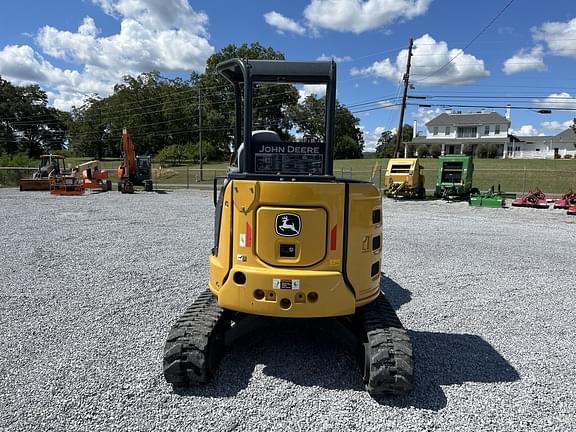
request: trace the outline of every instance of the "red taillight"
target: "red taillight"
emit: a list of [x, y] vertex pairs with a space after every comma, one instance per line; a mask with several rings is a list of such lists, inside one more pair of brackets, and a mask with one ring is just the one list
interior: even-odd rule
[[250, 224], [248, 223], [246, 223], [246, 247], [251, 247], [252, 245], [252, 229]]
[[331, 233], [330, 246], [330, 250], [336, 250], [337, 248], [337, 225], [336, 225], [332, 228]]

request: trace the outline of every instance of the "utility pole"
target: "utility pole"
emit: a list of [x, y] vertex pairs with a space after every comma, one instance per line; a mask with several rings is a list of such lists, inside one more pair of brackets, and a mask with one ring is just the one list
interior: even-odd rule
[[400, 117], [395, 148], [394, 155], [395, 157], [399, 157], [399, 150], [402, 139], [403, 126], [405, 109], [406, 109], [407, 94], [409, 85], [409, 79], [411, 63], [412, 52], [413, 46], [413, 39], [410, 37], [409, 44], [407, 60], [406, 72], [403, 77], [404, 84], [404, 88], [402, 102]]
[[201, 96], [201, 92], [200, 85], [198, 85], [198, 101], [199, 123], [199, 157], [200, 179], [201, 183], [203, 180], [203, 168], [202, 141], [202, 119]]

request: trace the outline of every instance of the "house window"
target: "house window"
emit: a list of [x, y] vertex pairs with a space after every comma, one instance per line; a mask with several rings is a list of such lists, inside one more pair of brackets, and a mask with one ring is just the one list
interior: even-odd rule
[[433, 129], [433, 134], [434, 136], [438, 135], [438, 127], [435, 126]]
[[470, 127], [466, 126], [468, 127], [458, 127], [457, 130], [457, 137], [462, 138], [476, 138], [477, 134], [477, 127]]
[[484, 130], [484, 135], [489, 135], [489, 125], [485, 125]]
[[519, 152], [520, 150], [520, 146], [515, 146], [515, 147], [514, 151]]
[[500, 134], [500, 125], [495, 125], [495, 134], [498, 135]]
[[507, 152], [510, 153], [513, 151], [513, 147], [512, 146], [508, 146], [507, 148]]
[[449, 135], [451, 134], [451, 130], [450, 126], [446, 126], [445, 131], [445, 135]]

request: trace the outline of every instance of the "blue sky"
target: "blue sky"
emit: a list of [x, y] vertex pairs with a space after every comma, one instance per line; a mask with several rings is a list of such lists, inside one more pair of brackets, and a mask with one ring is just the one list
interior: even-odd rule
[[[245, 1], [191, 0], [21, 0], [4, 2], [0, 19], [0, 76], [17, 84], [38, 83], [48, 92], [51, 104], [65, 110], [81, 103], [84, 96], [95, 93], [106, 96], [123, 75], [159, 69], [166, 76], [187, 76], [191, 70], [202, 71], [207, 58], [227, 45], [257, 42], [283, 52], [290, 60], [310, 60], [333, 57], [338, 61], [338, 99], [361, 119], [367, 149], [373, 148], [381, 131], [398, 127], [400, 81], [404, 68], [409, 37], [415, 41], [410, 95], [427, 96], [426, 100], [411, 100], [405, 119], [406, 124], [418, 120], [418, 129], [423, 130], [426, 121], [449, 108], [465, 111], [478, 111], [482, 108], [512, 106], [512, 132], [522, 135], [555, 134], [565, 129], [576, 114], [576, 57], [576, 11], [573, 0], [553, 0], [546, 2], [525, 0], [485, 0], [302, 0], [298, 1], [260, 0]], [[544, 115], [522, 108], [552, 108], [552, 114]], [[473, 40], [508, 4], [504, 11], [485, 32]], [[492, 108], [503, 114], [504, 108]], [[432, 106], [419, 108], [418, 103]]]

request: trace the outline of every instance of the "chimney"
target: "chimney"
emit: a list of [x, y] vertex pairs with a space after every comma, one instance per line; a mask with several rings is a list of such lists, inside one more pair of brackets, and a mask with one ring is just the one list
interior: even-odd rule
[[508, 103], [506, 107], [505, 118], [509, 121], [510, 121], [511, 111], [511, 105], [509, 104]]
[[413, 122], [413, 138], [416, 138], [418, 134], [417, 133], [417, 122], [415, 119]]

